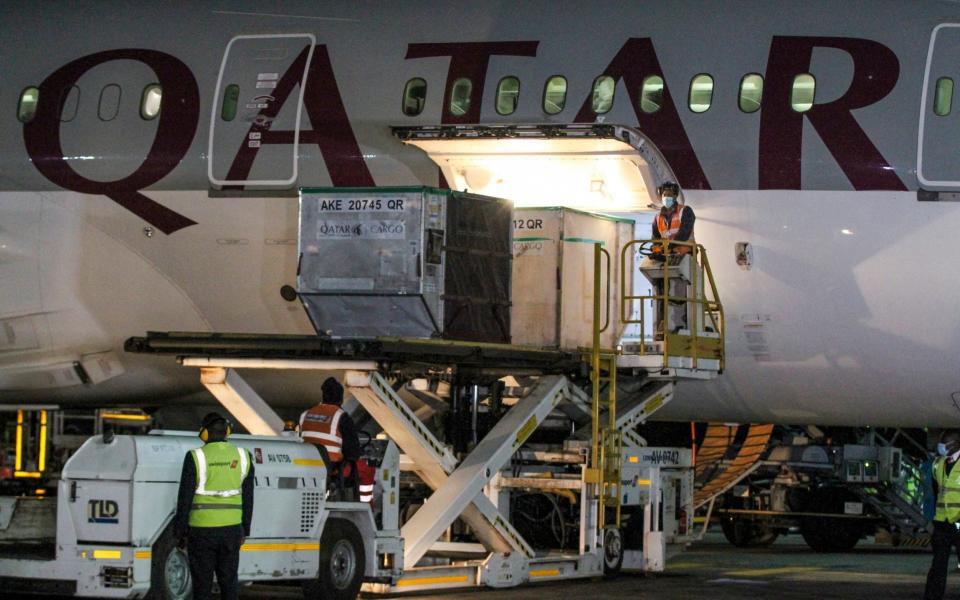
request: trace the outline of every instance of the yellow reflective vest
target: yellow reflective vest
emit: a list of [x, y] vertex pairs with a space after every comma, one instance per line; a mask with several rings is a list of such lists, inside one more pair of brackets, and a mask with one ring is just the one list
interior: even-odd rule
[[955, 465], [947, 477], [945, 473], [945, 467], [946, 461], [944, 457], [939, 457], [934, 461], [933, 470], [934, 478], [938, 487], [938, 492], [934, 520], [952, 523], [960, 522], [960, 464]]
[[235, 446], [227, 442], [213, 442], [191, 451], [197, 475], [197, 484], [189, 516], [189, 527], [220, 527], [242, 524], [242, 484], [249, 471], [250, 465], [250, 457], [246, 450]]

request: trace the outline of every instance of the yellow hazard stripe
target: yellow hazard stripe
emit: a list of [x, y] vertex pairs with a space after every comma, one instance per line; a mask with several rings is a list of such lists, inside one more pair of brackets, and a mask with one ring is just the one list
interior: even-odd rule
[[313, 543], [249, 543], [241, 546], [241, 551], [288, 551], [311, 550], [319, 550], [320, 546], [318, 541]]
[[443, 584], [464, 583], [468, 582], [468, 575], [452, 575], [450, 576], [430, 577], [411, 579], [404, 579], [397, 582], [396, 587], [407, 587], [424, 585]]
[[532, 577], [537, 577], [560, 576], [560, 569], [555, 568], [555, 569], [532, 570], [528, 574]]
[[149, 415], [141, 414], [115, 413], [111, 412], [102, 412], [100, 416], [105, 419], [118, 420], [148, 421], [152, 419]]
[[320, 467], [325, 466], [323, 461], [320, 459], [306, 459], [298, 458], [293, 460], [294, 465], [312, 466], [316, 466]]
[[142, 551], [135, 551], [134, 555], [135, 559], [152, 559], [152, 551], [148, 550]]

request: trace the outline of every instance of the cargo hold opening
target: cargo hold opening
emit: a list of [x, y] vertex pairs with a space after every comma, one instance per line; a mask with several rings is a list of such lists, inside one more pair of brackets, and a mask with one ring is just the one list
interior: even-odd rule
[[401, 140], [426, 152], [438, 166], [451, 189], [513, 200], [516, 207], [563, 206], [596, 212], [631, 213], [658, 208], [657, 187], [665, 181], [676, 180], [669, 166], [655, 146], [636, 129], [614, 125], [580, 124], [562, 125], [538, 125], [393, 127], [393, 133]]

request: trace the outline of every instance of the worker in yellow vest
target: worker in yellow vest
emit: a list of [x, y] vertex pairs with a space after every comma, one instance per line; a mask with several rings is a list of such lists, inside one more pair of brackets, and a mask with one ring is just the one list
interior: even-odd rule
[[220, 588], [220, 599], [225, 600], [237, 600], [239, 596], [239, 554], [246, 537], [249, 536], [253, 510], [254, 468], [248, 451], [226, 441], [232, 431], [232, 424], [220, 414], [213, 412], [204, 416], [199, 435], [204, 445], [187, 453], [182, 470], [174, 528], [179, 544], [187, 547], [193, 587], [193, 600], [206, 600], [211, 597], [214, 573]]
[[947, 572], [951, 549], [960, 543], [960, 469], [956, 466], [960, 455], [960, 430], [947, 430], [942, 435], [937, 448], [938, 455], [933, 464], [933, 478], [936, 501], [932, 537], [933, 560], [927, 577], [924, 600], [941, 600], [945, 593]]

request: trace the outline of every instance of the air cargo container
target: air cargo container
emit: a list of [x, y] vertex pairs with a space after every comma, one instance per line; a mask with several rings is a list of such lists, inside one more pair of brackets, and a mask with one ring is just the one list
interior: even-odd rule
[[512, 204], [506, 200], [427, 187], [301, 189], [298, 292], [316, 329], [321, 335], [343, 338], [410, 337], [510, 343], [510, 331]]
[[601, 263], [601, 321], [609, 324], [601, 334], [601, 347], [612, 348], [618, 343], [623, 331], [618, 308], [621, 285], [632, 289], [633, 254], [627, 257], [627, 273], [620, 274], [620, 249], [634, 237], [634, 221], [627, 219], [566, 208], [519, 208], [514, 211], [514, 235], [512, 339], [517, 344], [568, 349], [592, 346], [594, 259], [594, 243], [599, 242], [605, 251]]

